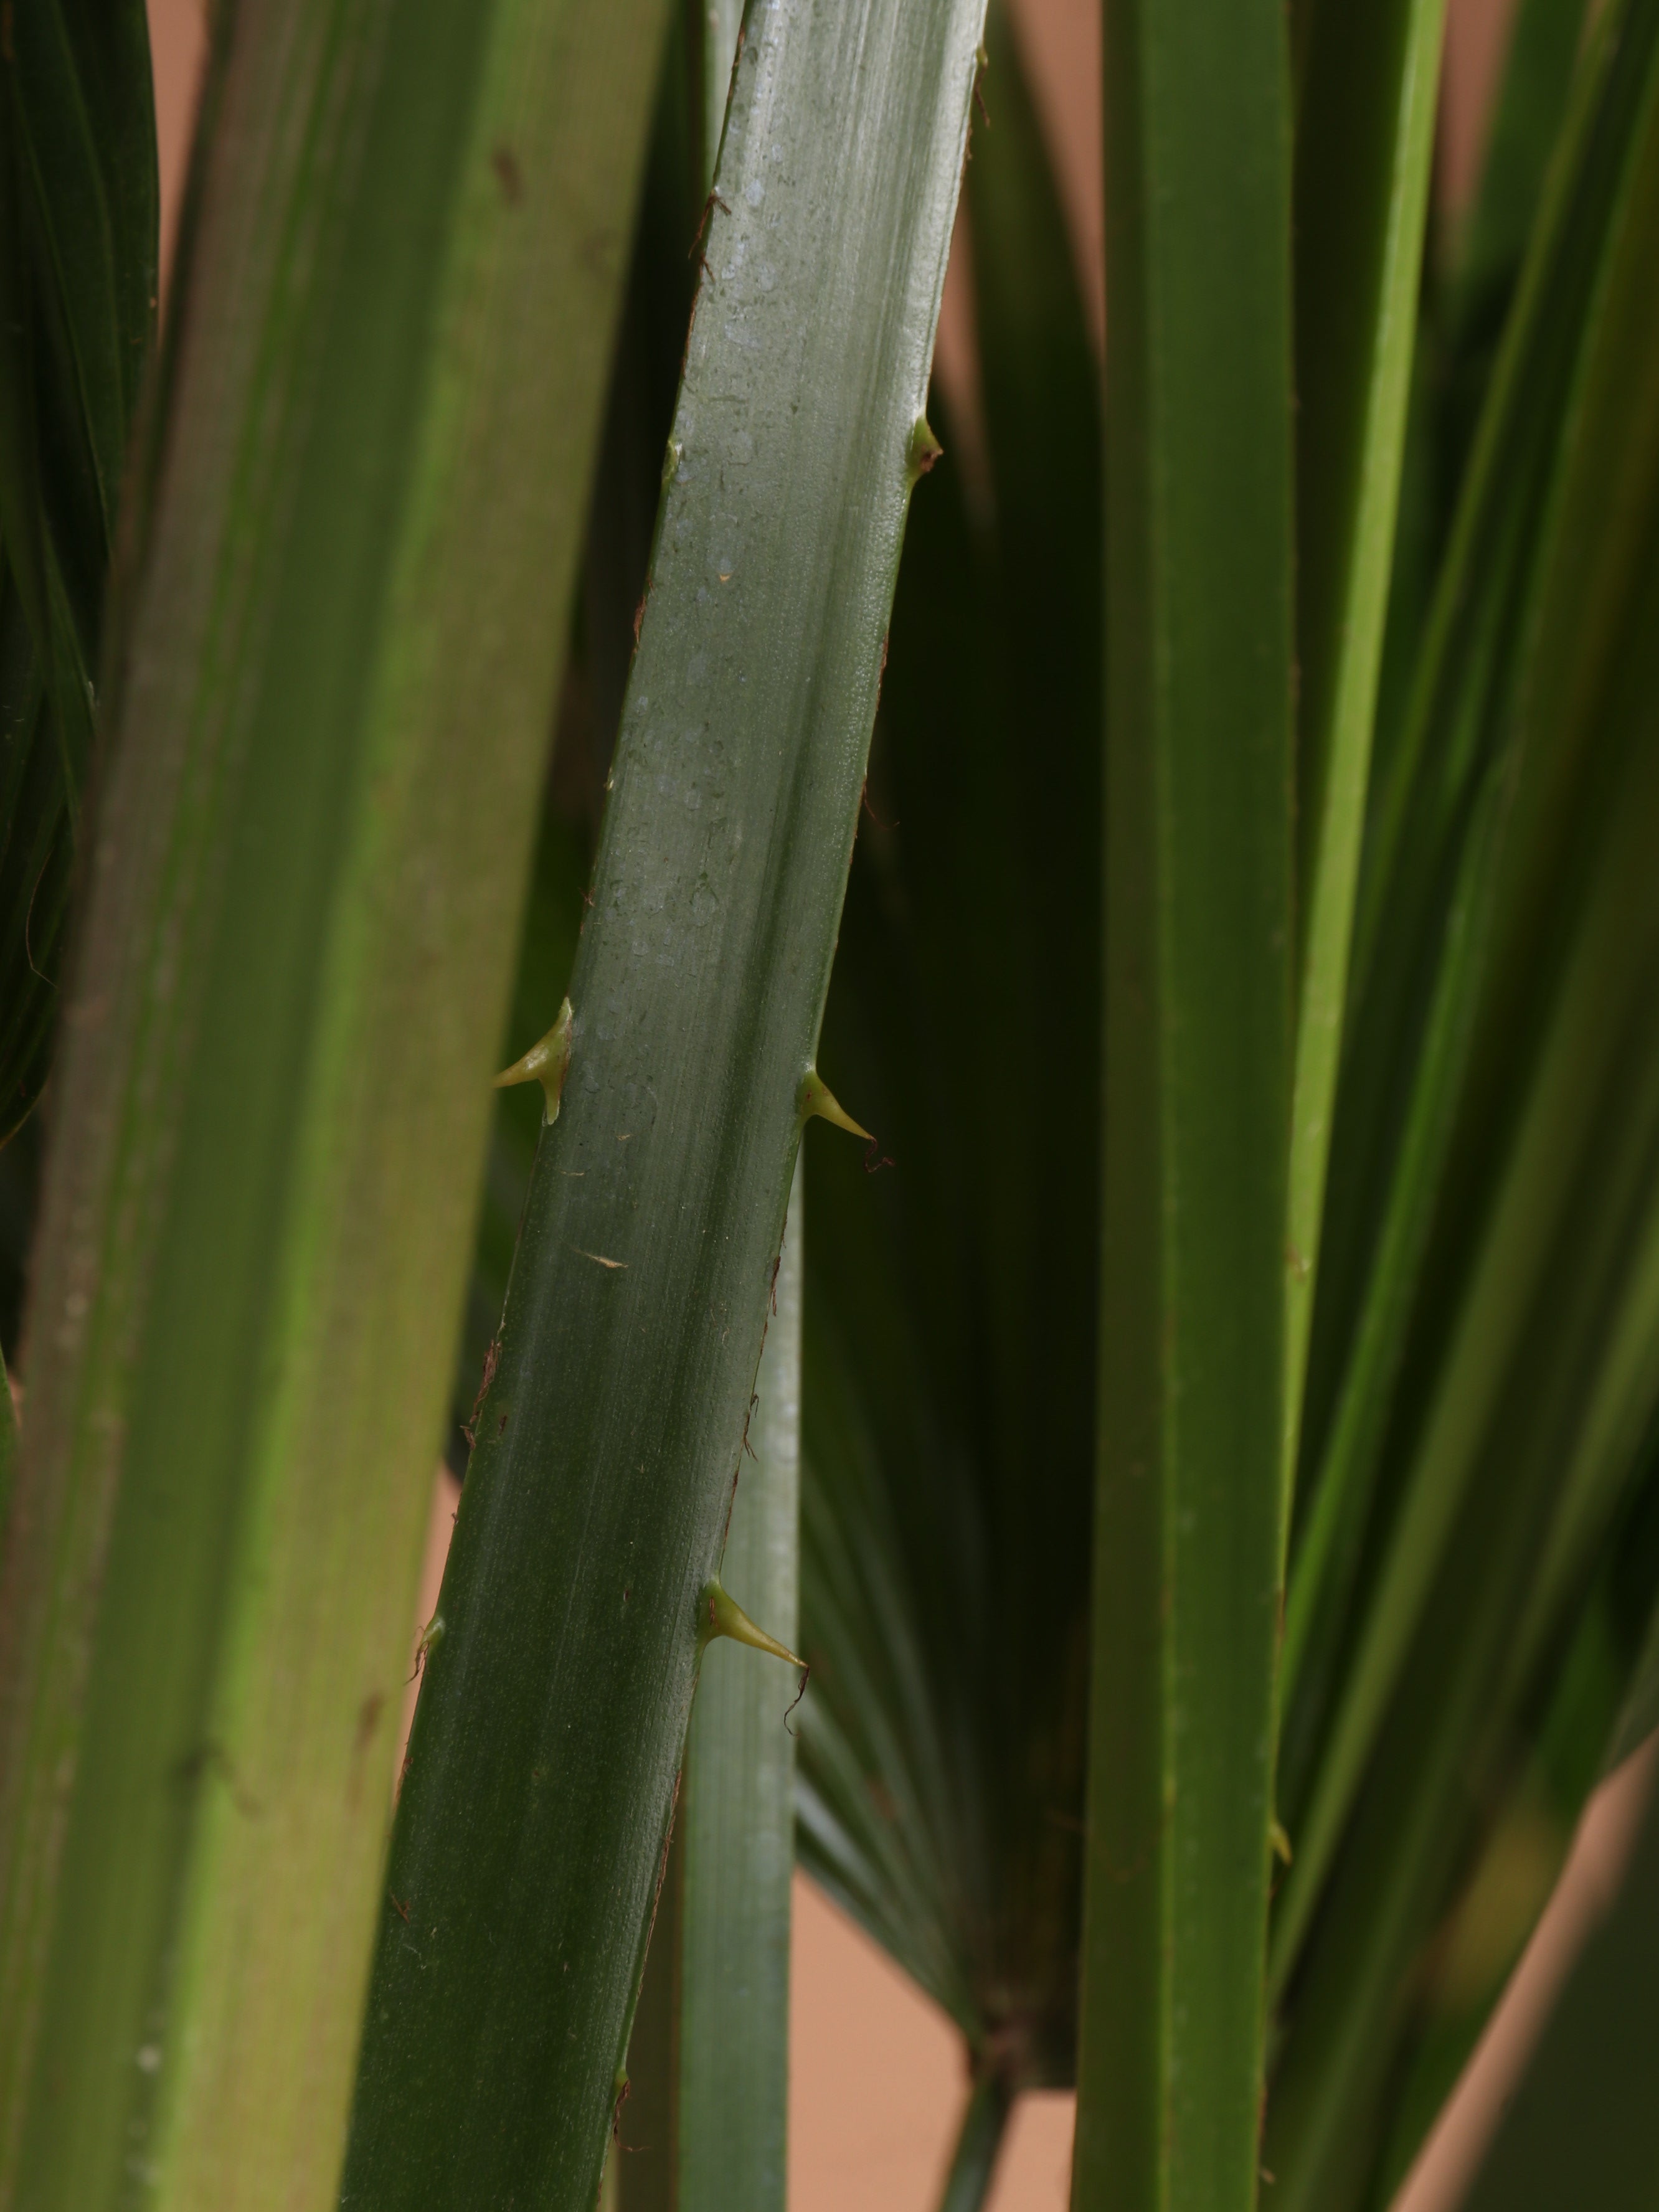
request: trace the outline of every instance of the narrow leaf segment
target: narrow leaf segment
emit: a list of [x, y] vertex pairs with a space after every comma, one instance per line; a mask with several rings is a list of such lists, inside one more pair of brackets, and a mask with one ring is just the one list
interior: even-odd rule
[[[678, 2212], [785, 2212], [787, 2106], [790, 1901], [793, 1867], [795, 1735], [787, 1720], [787, 1678], [750, 1653], [705, 1653], [689, 1735], [679, 1819], [682, 1845], [675, 2145]], [[793, 1641], [798, 1603], [802, 1179], [798, 1164], [757, 1386], [752, 1462], [744, 1457], [734, 1498], [721, 1573], [747, 1593], [782, 1638]]]
[[1291, 1091], [1291, 665], [1290, 79], [1285, 11], [1271, 0], [1107, 0], [1108, 328], [1105, 1164], [1101, 1414], [1090, 1780], [1074, 2200], [1079, 2212], [1248, 2212], [1256, 2192], [1280, 1554], [1285, 1154]]
[[[666, 2038], [665, 2155], [647, 2161], [647, 2184], [664, 2173], [675, 2212], [786, 2212], [790, 1979], [797, 1729], [781, 1705], [775, 1670], [710, 1649], [702, 1659], [681, 1780], [679, 1838], [668, 1878], [679, 1885], [669, 1924], [654, 1941], [647, 1976], [671, 1984], [672, 2034]], [[803, 1164], [799, 1153], [765, 1332], [745, 1455], [731, 1507], [721, 1573], [750, 1594], [781, 1638], [795, 1642], [799, 1612]], [[703, 15], [702, 89], [709, 184], [726, 112], [738, 32], [738, 0], [716, 0]], [[623, 2184], [622, 2212], [634, 2212], [635, 2193]], [[813, 1102], [815, 1075], [804, 1089]]]
[[572, 982], [573, 1053], [558, 1122], [544, 1131], [442, 1596], [447, 1633], [426, 1671], [392, 1843], [389, 1883], [414, 1917], [383, 1913], [344, 2189], [352, 2212], [535, 2203], [554, 2212], [591, 2212], [665, 1846], [701, 1641], [698, 1598], [715, 1572], [750, 1406], [857, 815], [961, 167], [981, 14], [980, 0], [775, 0], [751, 9], [728, 112], [648, 589], [586, 927]]
[[1286, 1297], [1284, 1477], [1288, 1492], [1294, 1476], [1373, 734], [1405, 436], [1444, 9], [1443, 0], [1389, 0], [1358, 9], [1326, 6], [1314, 18], [1296, 161], [1298, 750], [1297, 1006], [1285, 1264]]

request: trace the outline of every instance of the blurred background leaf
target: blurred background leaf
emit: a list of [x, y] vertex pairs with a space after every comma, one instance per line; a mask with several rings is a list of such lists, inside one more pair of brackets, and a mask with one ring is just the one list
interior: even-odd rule
[[0, 69], [0, 1141], [17, 1128], [38, 1095], [50, 1064], [60, 961], [82, 794], [91, 764], [102, 612], [131, 432], [155, 328], [159, 183], [144, 0], [36, 0], [9, 10]]
[[[216, 17], [166, 356], [141, 474], [145, 497], [106, 713], [112, 724], [37, 1243], [24, 1447], [0, 1556], [0, 2198], [37, 2205], [332, 2203], [382, 1865], [392, 1717], [467, 1261], [492, 1063], [546, 742], [649, 103], [655, 4], [241, 2]], [[86, 213], [61, 178], [54, 215]], [[29, 94], [32, 127], [59, 114]]]
[[[1651, 278], [1659, 216], [1655, 9], [1637, 0], [1608, 15], [1576, 83], [1572, 112], [1486, 392], [1423, 631], [1410, 704], [1378, 759], [1315, 1329], [1288, 1616], [1279, 1808], [1297, 1853], [1277, 1900], [1271, 1973], [1280, 2018], [1265, 2154], [1281, 2207], [1380, 2203], [1407, 2162], [1530, 1927], [1607, 1742], [1644, 1626], [1653, 1562], [1648, 1525], [1659, 1330], [1659, 1036], [1653, 1018], [1659, 924], [1648, 859], [1659, 822], [1653, 647], [1659, 551], [1659, 338]], [[1510, 159], [1501, 119], [1492, 159]], [[1523, 39], [1510, 72], [1533, 65]]]

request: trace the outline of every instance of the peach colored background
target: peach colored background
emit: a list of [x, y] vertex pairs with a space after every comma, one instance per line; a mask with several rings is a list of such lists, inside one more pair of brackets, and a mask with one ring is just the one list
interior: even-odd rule
[[[951, 2026], [853, 1925], [803, 1880], [798, 1880], [793, 1960], [789, 2196], [792, 2212], [927, 2212], [936, 2200], [966, 2087], [962, 2051]], [[1610, 1891], [1639, 1809], [1651, 1760], [1641, 1753], [1594, 1801], [1551, 1906], [1461, 2087], [1403, 2190], [1395, 2212], [1450, 2212], [1474, 2156], [1528, 2048], [1536, 2016]], [[1097, 343], [1104, 325], [1098, 0], [1010, 0], [1027, 67], [1056, 153], [1068, 222]], [[1485, 116], [1514, 0], [1451, 0], [1437, 175], [1441, 207], [1453, 221], [1466, 204], [1478, 167]], [[161, 167], [164, 282], [204, 44], [202, 0], [149, 0]], [[1047, 2094], [1024, 2099], [1016, 2111], [991, 2197], [992, 2212], [1064, 2212], [1068, 2186], [1073, 2099]], [[963, 283], [959, 275], [947, 301], [939, 371], [952, 385], [974, 380]], [[455, 1489], [443, 1475], [434, 1493], [419, 1620], [434, 1610]]]

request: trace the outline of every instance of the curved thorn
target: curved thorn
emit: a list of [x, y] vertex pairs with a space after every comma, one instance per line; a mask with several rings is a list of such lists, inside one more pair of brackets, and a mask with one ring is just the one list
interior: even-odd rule
[[706, 1584], [699, 1598], [699, 1636], [703, 1644], [723, 1637], [757, 1649], [804, 1669], [807, 1662], [757, 1626], [729, 1595], [716, 1578]]
[[813, 1067], [809, 1070], [802, 1084], [799, 1109], [801, 1121], [816, 1115], [871, 1144], [875, 1142], [873, 1136], [845, 1112]]
[[942, 456], [944, 450], [924, 415], [917, 417], [910, 436], [907, 461], [908, 483], [912, 488], [921, 477], [927, 473]]
[[555, 1022], [548, 1032], [522, 1056], [494, 1079], [494, 1088], [506, 1088], [532, 1080], [540, 1082], [545, 1097], [544, 1122], [549, 1126], [557, 1119], [562, 1093], [571, 1058], [574, 1018], [570, 999], [564, 997]]

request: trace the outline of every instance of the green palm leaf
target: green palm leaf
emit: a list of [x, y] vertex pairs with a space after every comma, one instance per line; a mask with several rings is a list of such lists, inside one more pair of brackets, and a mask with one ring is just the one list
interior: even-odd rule
[[786, 0], [752, 10], [727, 124], [645, 606], [588, 914], [571, 984], [573, 1051], [560, 1114], [544, 1129], [446, 1580], [392, 1844], [389, 1888], [422, 1917], [418, 1938], [389, 1901], [376, 1958], [344, 2190], [353, 2206], [494, 2203], [526, 2191], [585, 2212], [596, 2192], [672, 1812], [673, 1790], [765, 1324], [845, 878], [908, 490], [932, 453], [921, 413], [962, 155], [980, 14], [972, 0], [843, 9]]

